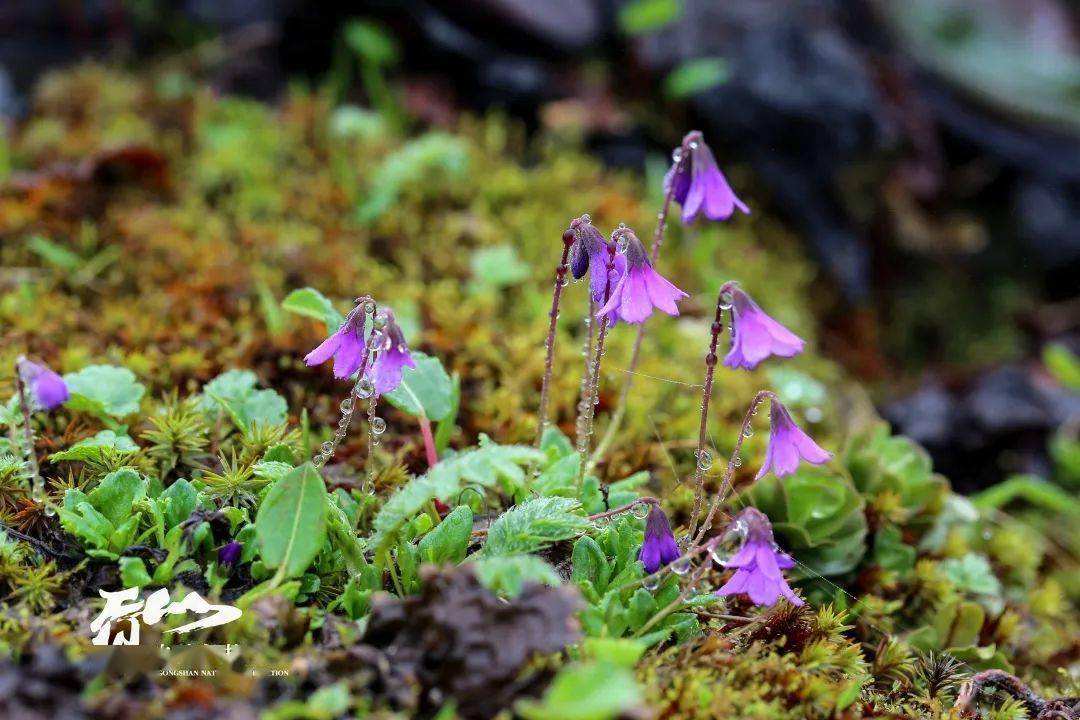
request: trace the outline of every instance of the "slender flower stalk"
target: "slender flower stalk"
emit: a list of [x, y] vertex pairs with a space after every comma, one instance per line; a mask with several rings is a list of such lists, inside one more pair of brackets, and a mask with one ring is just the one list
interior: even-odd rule
[[568, 259], [571, 248], [574, 244], [576, 235], [575, 230], [569, 229], [562, 235], [563, 247], [560, 263], [556, 267], [547, 337], [545, 343], [546, 356], [538, 414], [539, 420], [536, 443], [539, 448], [548, 423], [548, 409], [556, 336], [557, 321], [559, 316], [559, 307], [562, 290], [566, 283], [566, 275], [568, 268]]
[[[607, 317], [601, 315], [598, 319], [600, 323], [590, 371], [589, 388], [578, 418], [577, 452], [582, 460], [579, 464], [579, 469], [577, 486], [580, 491], [586, 472], [586, 464], [584, 460], [588, 455], [593, 426], [593, 421], [598, 394], [601, 361], [604, 354], [605, 339], [611, 322]], [[611, 299], [612, 283], [611, 275], [615, 268], [616, 249], [614, 244], [608, 244], [607, 276], [604, 292], [603, 303], [605, 304]]]
[[[629, 362], [617, 402], [604, 434], [588, 461], [587, 465], [591, 470], [606, 453], [615, 440], [625, 415], [636, 369], [638, 364], [645, 331], [645, 323], [638, 326]], [[656, 265], [676, 187], [676, 182], [668, 182], [662, 206], [658, 214], [650, 251], [650, 263]], [[670, 171], [676, 177], [685, 170], [687, 153], [680, 148], [673, 156], [673, 165]]]
[[694, 544], [699, 544], [706, 533], [711, 527], [714, 516], [730, 489], [735, 469], [741, 464], [740, 454], [742, 445], [745, 439], [750, 433], [753, 418], [759, 407], [765, 400], [774, 398], [775, 394], [770, 391], [763, 390], [756, 393], [745, 415], [736, 439], [735, 446], [728, 461], [722, 480], [720, 489], [714, 497], [707, 514], [694, 539]]
[[719, 289], [714, 318], [711, 328], [709, 348], [705, 358], [705, 380], [703, 386], [697, 448], [695, 454], [695, 475], [694, 479], [695, 497], [688, 537], [693, 538], [704, 501], [704, 473], [711, 466], [712, 460], [705, 447], [707, 436], [708, 413], [712, 394], [715, 370], [718, 360], [716, 352], [719, 338], [723, 330], [723, 316], [725, 292], [728, 287], [726, 283]]
[[19, 404], [23, 420], [23, 430], [24, 434], [23, 445], [24, 460], [32, 481], [32, 498], [34, 502], [41, 503], [45, 502], [45, 494], [44, 481], [40, 474], [36, 456], [34, 435], [31, 420], [32, 414], [30, 402], [26, 386], [26, 381], [21, 373], [17, 369], [15, 376]]

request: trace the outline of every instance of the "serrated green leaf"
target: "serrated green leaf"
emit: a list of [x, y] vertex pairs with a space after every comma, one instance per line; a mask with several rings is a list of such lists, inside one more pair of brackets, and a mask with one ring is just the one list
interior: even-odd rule
[[301, 576], [310, 565], [322, 547], [326, 539], [328, 498], [324, 482], [312, 463], [304, 463], [273, 484], [261, 505], [255, 520], [256, 535], [263, 562], [269, 567], [278, 569], [277, 576], [282, 579]]
[[501, 514], [490, 527], [484, 549], [485, 556], [496, 556], [535, 552], [549, 543], [571, 538], [588, 528], [590, 524], [587, 518], [579, 513], [580, 505], [576, 500], [557, 497], [538, 497], [526, 501]]

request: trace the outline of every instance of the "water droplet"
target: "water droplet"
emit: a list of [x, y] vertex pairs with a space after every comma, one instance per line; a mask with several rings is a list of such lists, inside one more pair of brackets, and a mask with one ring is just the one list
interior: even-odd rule
[[694, 150], [698, 149], [699, 144], [695, 141], [692, 141], [689, 145], [690, 150]]
[[365, 313], [370, 314], [374, 313], [376, 309], [376, 304], [372, 300], [368, 300], [364, 302], [363, 307]]
[[713, 560], [719, 564], [724, 565], [739, 551], [744, 543], [748, 529], [745, 522], [738, 520], [731, 524], [722, 536], [720, 540], [710, 553]]
[[46, 504], [43, 509], [44, 515], [48, 517], [52, 517], [56, 515], [56, 511], [54, 507], [50, 504]]
[[370, 419], [371, 431], [376, 435], [381, 435], [387, 430], [386, 421], [381, 417], [375, 417]]
[[370, 398], [374, 392], [374, 384], [369, 380], [365, 378], [359, 381], [356, 386], [356, 392], [357, 396], [363, 399]]
[[733, 459], [732, 463], [734, 467], [741, 467], [743, 462], [741, 456], [736, 455]]
[[682, 576], [689, 572], [692, 566], [690, 558], [686, 556], [682, 556], [671, 562], [671, 570], [677, 575]]
[[655, 590], [659, 587], [660, 583], [659, 577], [655, 575], [649, 575], [644, 578], [642, 585], [646, 590], [651, 592]]
[[678, 163], [682, 160], [683, 152], [681, 147], [678, 147], [673, 150], [672, 155], [672, 159], [674, 163]]
[[650, 514], [650, 505], [645, 503], [641, 503], [634, 506], [631, 511], [634, 517], [640, 519], [644, 519]]
[[625, 254], [627, 252], [629, 241], [625, 236], [620, 236], [617, 241], [616, 245], [617, 253], [621, 254]]
[[727, 291], [721, 293], [719, 300], [719, 305], [722, 310], [730, 310], [733, 305], [733, 301], [731, 293]]
[[805, 416], [808, 422], [813, 423], [819, 423], [823, 418], [823, 413], [821, 409], [817, 407], [811, 407], [806, 409]]
[[754, 432], [753, 427], [748, 424], [743, 429], [742, 433], [744, 437], [748, 438], [752, 436]]
[[348, 414], [352, 412], [353, 402], [351, 396], [341, 401], [340, 405], [340, 409], [342, 413]]
[[569, 279], [565, 277], [563, 277], [559, 282], [560, 286], [562, 287], [566, 287], [569, 283]]
[[697, 466], [699, 470], [706, 471], [712, 467], [713, 463], [713, 457], [711, 452], [707, 449], [703, 448], [697, 453]]
[[321, 452], [326, 455], [331, 455], [334, 451], [335, 447], [333, 443], [329, 441], [327, 441], [321, 444]]

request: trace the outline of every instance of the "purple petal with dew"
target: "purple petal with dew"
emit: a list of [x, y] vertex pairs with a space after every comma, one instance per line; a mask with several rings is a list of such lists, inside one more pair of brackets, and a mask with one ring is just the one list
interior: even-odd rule
[[363, 345], [356, 333], [349, 331], [344, 334], [341, 343], [335, 356], [334, 369], [334, 376], [340, 379], [348, 378], [359, 370], [363, 349]]

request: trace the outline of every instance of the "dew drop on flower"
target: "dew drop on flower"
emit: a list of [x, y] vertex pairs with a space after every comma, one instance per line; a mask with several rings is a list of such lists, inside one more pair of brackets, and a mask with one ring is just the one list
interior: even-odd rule
[[731, 524], [722, 536], [720, 540], [710, 553], [713, 560], [719, 564], [723, 565], [737, 553], [744, 543], [748, 530], [746, 523], [741, 519]]
[[386, 430], [386, 421], [381, 417], [375, 417], [370, 420], [371, 430], [375, 435], [382, 435]]
[[726, 292], [722, 293], [719, 299], [719, 307], [723, 310], [730, 310], [733, 305], [733, 301], [732, 296], [730, 292], [724, 291]]
[[681, 161], [683, 154], [682, 147], [676, 147], [672, 153], [672, 159], [674, 163], [678, 163]]
[[363, 308], [365, 313], [370, 314], [374, 313], [376, 309], [376, 305], [373, 301], [369, 300], [364, 302]]
[[370, 398], [374, 392], [374, 387], [372, 382], [366, 378], [357, 383], [356, 390], [357, 396], [363, 399]]

